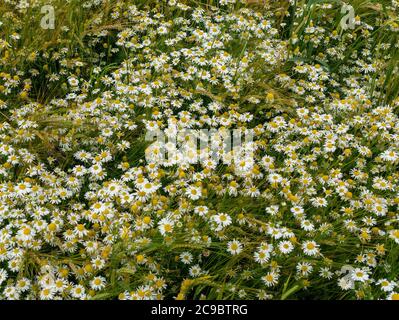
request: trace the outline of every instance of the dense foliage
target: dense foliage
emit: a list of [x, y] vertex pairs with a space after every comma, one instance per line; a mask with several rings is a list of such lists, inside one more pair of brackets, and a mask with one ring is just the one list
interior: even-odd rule
[[[228, 0], [212, 1], [2, 0], [0, 7], [0, 293], [2, 299], [364, 299], [399, 299], [399, 36], [399, 1], [350, 0], [356, 15], [353, 28], [342, 28], [342, 1], [244, 1]], [[172, 129], [237, 129], [253, 134], [252, 155], [238, 163], [211, 160], [195, 162], [183, 155], [161, 161], [156, 156], [146, 157], [146, 133], [162, 130], [169, 136], [177, 135]], [[41, 29], [42, 5], [55, 7], [55, 29]], [[230, 158], [221, 140], [216, 139], [222, 159]]]

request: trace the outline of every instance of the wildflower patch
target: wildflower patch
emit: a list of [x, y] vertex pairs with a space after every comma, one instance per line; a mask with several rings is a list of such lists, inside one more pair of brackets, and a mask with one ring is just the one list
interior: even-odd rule
[[[92, 0], [63, 2], [4, 0], [0, 7], [0, 299], [119, 299], [124, 300], [191, 299], [399, 299], [399, 142], [398, 1], [352, 1], [350, 5], [335, 1], [178, 1], [116, 1]], [[157, 314], [184, 314], [182, 309], [156, 309]], [[203, 312], [217, 312], [210, 304]]]

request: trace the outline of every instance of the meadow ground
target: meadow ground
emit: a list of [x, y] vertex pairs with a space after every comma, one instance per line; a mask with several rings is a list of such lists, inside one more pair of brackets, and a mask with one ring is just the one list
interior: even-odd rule
[[[395, 0], [334, 0], [245, 1], [231, 0], [118, 0], [1, 0], [0, 13], [0, 299], [399, 299], [399, 2]], [[224, 133], [234, 131], [253, 137], [231, 151]], [[208, 148], [198, 150], [191, 140], [205, 140], [210, 129], [214, 129]]]

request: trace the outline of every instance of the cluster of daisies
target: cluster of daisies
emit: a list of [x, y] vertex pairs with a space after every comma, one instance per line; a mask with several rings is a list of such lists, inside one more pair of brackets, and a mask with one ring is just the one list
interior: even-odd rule
[[[308, 5], [294, 1], [270, 1], [260, 5], [231, 0], [220, 0], [214, 6], [175, 0], [155, 2], [118, 1], [110, 7], [108, 1], [82, 1], [82, 8], [88, 12], [92, 24], [83, 39], [90, 55], [61, 41], [41, 51], [19, 48], [23, 36], [16, 22], [14, 32], [5, 32], [30, 9], [27, 1], [4, 0], [10, 11], [0, 18], [0, 130], [0, 299], [210, 299], [270, 299], [303, 298], [399, 299], [399, 98], [387, 94], [388, 76], [398, 72], [398, 65], [386, 72], [399, 49], [397, 21], [388, 17], [376, 19], [369, 24], [356, 15], [353, 29], [343, 30], [331, 12], [340, 12], [336, 2]], [[145, 139], [161, 133], [171, 138], [183, 130], [197, 131], [199, 140], [203, 129], [239, 131], [254, 138], [244, 146], [252, 151], [238, 161], [222, 161], [234, 157], [225, 148], [223, 139], [215, 139], [217, 158], [206, 157], [194, 162], [195, 148], [167, 159], [159, 157], [161, 148], [175, 147]], [[398, 1], [393, 1], [386, 9], [398, 17]], [[58, 37], [73, 37], [68, 26], [63, 26]], [[17, 56], [24, 56], [22, 68], [13, 64]], [[382, 37], [371, 36], [376, 29], [384, 31]]]

